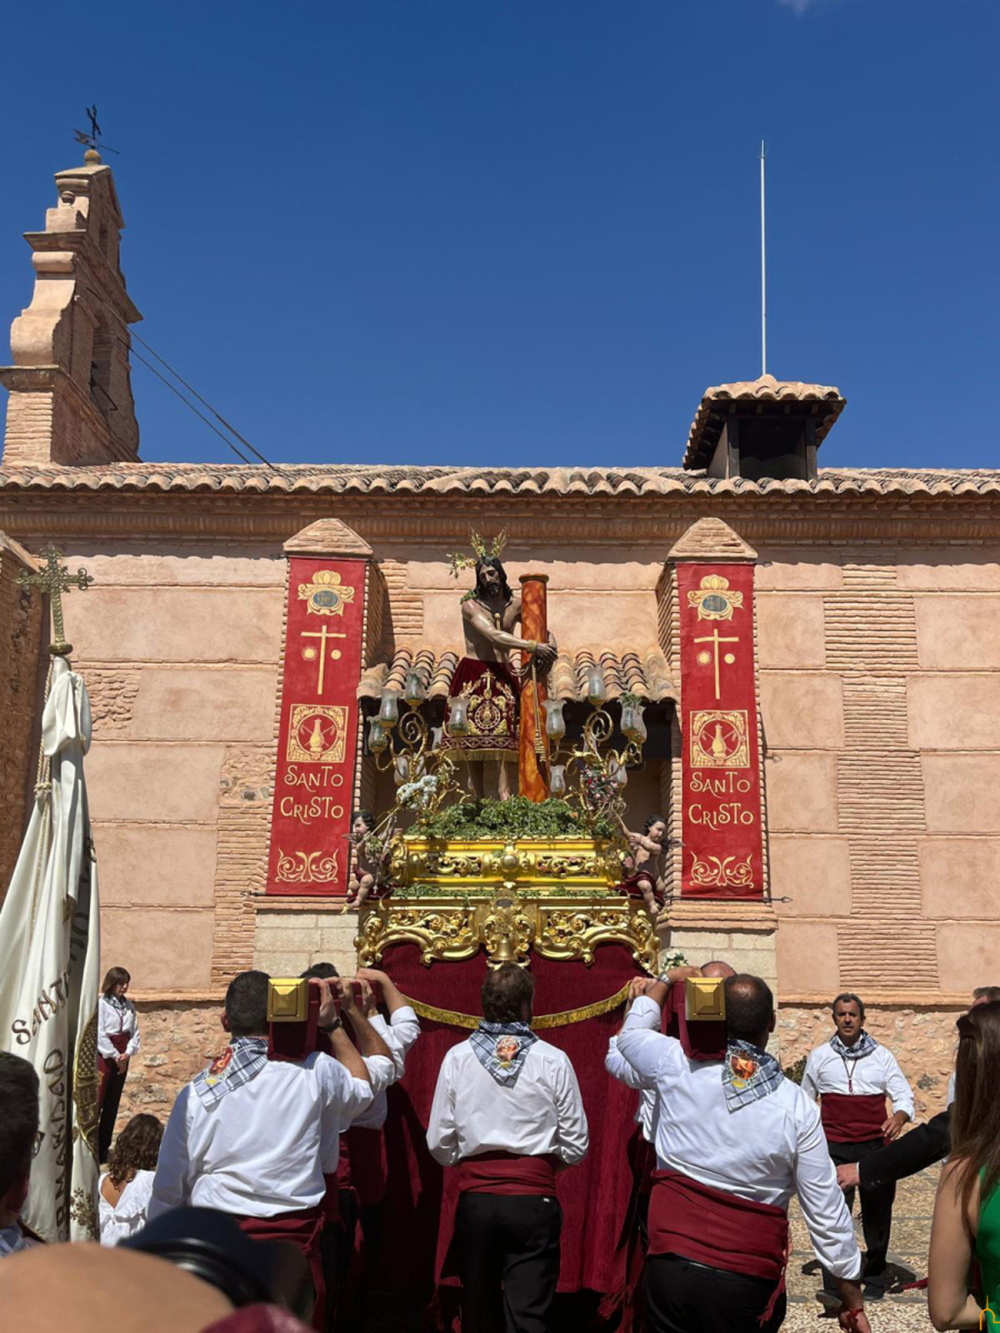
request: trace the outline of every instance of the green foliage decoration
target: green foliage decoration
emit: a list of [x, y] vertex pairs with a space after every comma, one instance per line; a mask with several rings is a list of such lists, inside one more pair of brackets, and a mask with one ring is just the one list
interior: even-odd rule
[[434, 839], [463, 841], [486, 840], [506, 842], [521, 839], [547, 839], [575, 837], [612, 839], [616, 833], [609, 819], [599, 818], [591, 828], [585, 819], [564, 800], [551, 798], [542, 802], [533, 802], [526, 797], [516, 796], [504, 801], [488, 798], [463, 802], [438, 811], [421, 827], [420, 834]]

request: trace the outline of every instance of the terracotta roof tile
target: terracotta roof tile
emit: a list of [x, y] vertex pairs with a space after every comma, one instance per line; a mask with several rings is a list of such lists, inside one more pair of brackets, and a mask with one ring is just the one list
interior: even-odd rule
[[[561, 651], [550, 672], [549, 685], [553, 697], [579, 702], [587, 698], [587, 670], [597, 664], [601, 668], [609, 700], [614, 700], [627, 690], [652, 703], [678, 699], [677, 689], [670, 679], [664, 654], [656, 647], [647, 647], [640, 651], [630, 650], [622, 653], [581, 651], [573, 655]], [[357, 693], [359, 699], [377, 699], [383, 689], [402, 690], [408, 670], [418, 670], [431, 698], [446, 697], [459, 660], [458, 654], [451, 650], [439, 654], [428, 644], [398, 646], [391, 660], [367, 668], [362, 674]]]
[[0, 492], [206, 493], [237, 495], [251, 493], [329, 495], [389, 495], [396, 494], [481, 495], [635, 496], [734, 495], [739, 496], [856, 495], [1000, 496], [1000, 469], [858, 469], [822, 468], [816, 481], [724, 479], [709, 478], [703, 471], [677, 468], [509, 470], [391, 466], [285, 465], [277, 469], [244, 465], [118, 463], [81, 467], [58, 465], [0, 465]]

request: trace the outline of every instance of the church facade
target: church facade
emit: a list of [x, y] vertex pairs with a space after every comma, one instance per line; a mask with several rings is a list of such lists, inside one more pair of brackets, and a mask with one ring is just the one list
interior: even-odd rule
[[[507, 575], [547, 574], [548, 623], [559, 646], [549, 692], [582, 710], [595, 667], [612, 704], [623, 694], [639, 698], [650, 734], [626, 788], [630, 829], [661, 812], [673, 834], [671, 903], [657, 926], [662, 945], [697, 961], [720, 956], [777, 987], [782, 1063], [801, 1057], [828, 1028], [828, 1001], [841, 989], [862, 994], [873, 1034], [890, 1040], [927, 1111], [942, 1105], [956, 1017], [975, 986], [996, 982], [1000, 932], [1000, 472], [824, 469], [817, 456], [846, 404], [836, 388], [764, 379], [707, 390], [676, 468], [596, 470], [141, 463], [129, 379], [129, 328], [139, 317], [120, 275], [119, 236], [123, 221], [110, 171], [90, 154], [84, 167], [60, 173], [45, 230], [28, 234], [36, 272], [34, 297], [12, 327], [12, 363], [0, 375], [10, 394], [0, 478], [0, 698], [5, 702], [0, 751], [8, 829], [0, 843], [4, 883], [31, 793], [46, 656], [39, 607], [13, 580], [50, 541], [96, 581], [65, 596], [66, 633], [93, 700], [95, 731], [87, 771], [102, 889], [103, 963], [128, 966], [143, 1022], [143, 1050], [128, 1088], [134, 1108], [167, 1109], [176, 1090], [217, 1046], [217, 1008], [229, 977], [252, 964], [288, 975], [323, 957], [350, 969], [358, 920], [323, 883], [272, 883], [275, 818], [311, 818], [274, 786], [288, 745], [281, 705], [291, 660], [315, 663], [291, 636], [289, 586], [293, 561], [350, 562], [359, 570], [357, 663], [343, 703], [353, 767], [336, 809], [392, 804], [394, 785], [367, 748], [367, 719], [417, 671], [437, 722], [463, 649], [460, 594], [446, 557], [476, 532], [507, 531]], [[719, 680], [743, 652], [755, 736], [752, 803], [696, 801], [707, 782], [724, 783], [740, 738]], [[743, 883], [720, 862], [691, 882], [700, 827], [747, 817], [760, 854]], [[692, 567], [748, 589], [742, 642], [731, 600], [705, 604], [716, 584], [687, 586]], [[723, 709], [694, 711], [691, 680], [702, 658]], [[707, 606], [702, 649], [690, 658], [684, 608]], [[688, 783], [696, 734], [705, 735], [706, 775]], [[300, 744], [321, 738], [314, 717]]]

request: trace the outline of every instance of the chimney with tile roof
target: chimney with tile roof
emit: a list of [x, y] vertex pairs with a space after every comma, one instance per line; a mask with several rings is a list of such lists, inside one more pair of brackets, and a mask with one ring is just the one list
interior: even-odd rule
[[756, 381], [732, 383], [706, 389], [692, 426], [682, 466], [689, 470], [705, 470], [711, 478], [742, 477], [752, 481], [797, 479], [809, 481], [817, 478], [817, 450], [846, 404], [837, 387], [777, 381], [767, 373]]
[[47, 210], [45, 231], [25, 233], [34, 255], [35, 285], [31, 303], [13, 323], [11, 331], [12, 366], [0, 367], [0, 382], [10, 391], [3, 454], [5, 463], [57, 463], [75, 465], [137, 460], [139, 435], [130, 383], [128, 326], [142, 317], [128, 296], [119, 263], [120, 234], [124, 224], [110, 168], [90, 148], [81, 167], [56, 173], [57, 205]]

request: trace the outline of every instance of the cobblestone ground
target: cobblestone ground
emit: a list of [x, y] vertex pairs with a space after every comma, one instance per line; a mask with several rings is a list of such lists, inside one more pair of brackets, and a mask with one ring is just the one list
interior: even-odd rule
[[[865, 1306], [874, 1333], [908, 1333], [914, 1329], [926, 1333], [931, 1328], [924, 1291], [899, 1291], [903, 1284], [926, 1275], [930, 1231], [939, 1167], [935, 1167], [901, 1182], [897, 1187], [893, 1216], [889, 1261], [891, 1284], [885, 1300]], [[815, 1297], [821, 1278], [796, 1201], [791, 1208], [793, 1248], [788, 1275], [789, 1305], [782, 1333], [823, 1333], [837, 1328], [835, 1317], [824, 1315]], [[856, 1233], [863, 1249], [857, 1198], [854, 1211]]]

